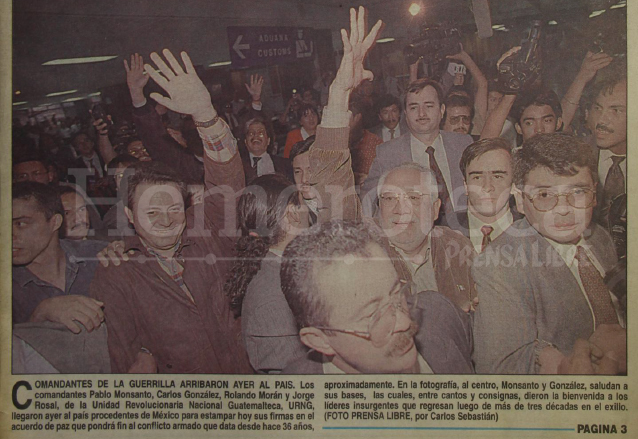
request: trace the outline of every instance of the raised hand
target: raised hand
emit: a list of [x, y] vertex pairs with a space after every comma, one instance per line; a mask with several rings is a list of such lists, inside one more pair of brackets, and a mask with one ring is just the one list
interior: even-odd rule
[[255, 74], [256, 75], [251, 75], [250, 80], [250, 84], [245, 84], [247, 90], [250, 94], [253, 102], [257, 102], [261, 101], [261, 96], [264, 80], [261, 75]]
[[613, 61], [613, 57], [603, 52], [598, 53], [594, 54], [594, 53], [588, 51], [581, 65], [578, 75], [586, 82], [591, 81], [599, 70], [609, 65]]
[[185, 51], [180, 54], [185, 67], [185, 71], [168, 49], [164, 49], [163, 54], [169, 65], [156, 53], [152, 53], [150, 57], [161, 73], [159, 73], [149, 64], [144, 65], [145, 70], [154, 81], [168, 93], [169, 97], [162, 96], [158, 93], [153, 93], [149, 96], [159, 103], [174, 111], [179, 113], [192, 115], [195, 121], [203, 122], [213, 119], [217, 114], [213, 107], [209, 92], [196, 73], [190, 58]]
[[457, 60], [460, 61], [465, 64], [470, 56], [464, 50], [461, 44], [460, 46], [461, 50], [458, 53], [451, 55], [446, 56], [447, 59]]
[[341, 29], [341, 35], [344, 48], [344, 54], [341, 63], [331, 87], [343, 91], [350, 91], [357, 86], [364, 80], [372, 80], [374, 76], [372, 72], [364, 68], [363, 63], [368, 52], [376, 40], [383, 23], [380, 19], [366, 36], [366, 30], [365, 9], [360, 5], [358, 12], [353, 8], [350, 9], [350, 32], [349, 36], [345, 29]]
[[134, 106], [139, 106], [145, 104], [145, 98], [143, 94], [143, 89], [149, 80], [149, 76], [145, 74], [144, 70], [143, 57], [136, 53], [130, 56], [130, 66], [126, 59], [124, 62], [127, 78], [127, 83]]

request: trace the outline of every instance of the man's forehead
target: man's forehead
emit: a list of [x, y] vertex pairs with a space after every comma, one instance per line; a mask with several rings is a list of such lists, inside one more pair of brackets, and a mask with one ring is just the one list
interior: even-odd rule
[[390, 172], [384, 181], [382, 188], [387, 188], [408, 190], [428, 188], [430, 183], [426, 173], [417, 169], [405, 168], [397, 169]]
[[456, 107], [447, 107], [447, 110], [448, 114], [461, 115], [468, 115], [468, 117], [471, 113], [471, 109], [469, 107], [465, 106], [458, 106]]
[[395, 104], [391, 104], [391, 105], [384, 107], [381, 110], [381, 112], [396, 111], [400, 110], [399, 109], [399, 107]]
[[537, 105], [533, 104], [525, 108], [520, 119], [523, 120], [530, 118], [537, 118], [549, 116], [556, 116], [554, 111], [550, 105]]
[[39, 170], [43, 170], [46, 171], [47, 169], [44, 163], [38, 160], [28, 161], [19, 163], [14, 166], [14, 170], [17, 172], [31, 172]]
[[183, 203], [183, 200], [181, 192], [179, 188], [176, 184], [171, 183], [156, 185], [158, 184], [148, 184], [144, 183], [137, 186], [135, 193], [135, 198], [137, 203], [142, 203], [147, 205], [160, 204], [164, 205], [166, 204]]
[[621, 105], [626, 106], [627, 94], [627, 88], [625, 83], [617, 83], [613, 88], [609, 89], [605, 89], [601, 90], [596, 98], [596, 102], [613, 102], [612, 106], [613, 105]]
[[431, 86], [429, 85], [416, 92], [407, 93], [406, 102], [408, 105], [412, 103], [432, 102], [439, 103], [438, 96], [436, 90]]
[[591, 172], [588, 167], [574, 167], [578, 172], [573, 175], [562, 175], [554, 173], [551, 169], [543, 166], [539, 166], [531, 170], [528, 174], [525, 180], [525, 186], [530, 189], [537, 188], [551, 188], [586, 187], [592, 187], [594, 183]]
[[27, 198], [19, 198], [13, 199], [12, 204], [13, 217], [32, 217], [36, 216], [40, 214], [44, 215], [40, 205], [36, 199], [32, 197]]
[[61, 195], [61, 200], [63, 204], [71, 204], [71, 203], [77, 206], [83, 205], [87, 204], [86, 203], [84, 199], [80, 194], [76, 193], [66, 193]]

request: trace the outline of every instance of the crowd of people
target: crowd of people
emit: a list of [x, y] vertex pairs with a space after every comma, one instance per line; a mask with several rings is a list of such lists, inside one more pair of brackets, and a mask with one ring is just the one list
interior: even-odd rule
[[[336, 74], [328, 72], [316, 81], [317, 89], [295, 93], [282, 114], [272, 117], [262, 102], [263, 77], [254, 74], [246, 85], [250, 103], [214, 102], [185, 51], [178, 58], [168, 50], [151, 54], [149, 63], [136, 53], [123, 66], [132, 104], [132, 120], [113, 120], [95, 107], [88, 122], [51, 119], [39, 125], [14, 126], [13, 163], [13, 373], [265, 373], [320, 374], [349, 373], [626, 374], [626, 215], [627, 83], [625, 72], [610, 54], [588, 52], [562, 100], [542, 79], [515, 92], [504, 90], [496, 72], [483, 72], [463, 48], [449, 60], [464, 65], [469, 77], [455, 77], [446, 90], [442, 78], [419, 77], [414, 67], [402, 97], [377, 93], [364, 62], [378, 37], [382, 22], [367, 30], [364, 9], [350, 10], [350, 30], [342, 30], [343, 56]], [[273, 120], [288, 128], [285, 142], [273, 132]], [[163, 93], [145, 91], [151, 78]], [[515, 47], [504, 54], [499, 63], [518, 52]]]

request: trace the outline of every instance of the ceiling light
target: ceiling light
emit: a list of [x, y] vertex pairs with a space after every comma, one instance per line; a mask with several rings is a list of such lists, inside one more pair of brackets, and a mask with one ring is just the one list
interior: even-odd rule
[[21, 93], [21, 91], [17, 90], [15, 93], [15, 95], [20, 95]]
[[101, 94], [101, 92], [97, 92], [95, 93], [89, 94], [88, 97], [93, 97], [100, 96]]
[[412, 16], [416, 16], [421, 10], [421, 6], [420, 5], [416, 3], [412, 3], [409, 8], [409, 12]]
[[506, 27], [502, 24], [494, 24], [496, 25], [492, 25], [493, 30], [494, 29], [498, 29]]
[[593, 18], [598, 16], [606, 12], [606, 10], [596, 10], [598, 11], [593, 11], [589, 16], [589, 18]]
[[87, 98], [85, 97], [75, 97], [73, 98], [69, 98], [65, 100], [61, 101], [64, 102], [73, 102], [83, 100]]
[[208, 65], [208, 67], [212, 67], [223, 66], [231, 65], [231, 61], [222, 61], [218, 62], [215, 62]]
[[624, 1], [622, 1], [616, 4], [611, 6], [610, 9], [614, 9], [627, 7], [626, 6], [626, 2]]
[[41, 65], [64, 65], [75, 64], [94, 63], [106, 61], [119, 57], [117, 56], [101, 56], [99, 57], [95, 57], [73, 58], [57, 59], [45, 62]]
[[24, 102], [17, 102], [13, 103], [13, 106], [16, 106], [28, 103], [27, 101], [22, 101]]
[[555, 25], [559, 24], [554, 20], [552, 20], [548, 22], [548, 25]]
[[46, 97], [52, 97], [59, 96], [67, 94], [71, 94], [76, 92], [79, 90], [67, 90], [69, 91], [58, 92], [47, 94]]
[[395, 41], [395, 38], [389, 37], [385, 38], [384, 38], [376, 40], [376, 43], [386, 43]]

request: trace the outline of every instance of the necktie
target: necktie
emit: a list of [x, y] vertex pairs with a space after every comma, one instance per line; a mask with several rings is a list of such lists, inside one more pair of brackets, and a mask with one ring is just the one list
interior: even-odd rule
[[254, 170], [256, 168], [258, 163], [261, 159], [261, 157], [253, 157], [253, 166], [252, 166]]
[[451, 208], [449, 201], [449, 193], [442, 173], [434, 156], [434, 149], [432, 146], [428, 146], [425, 152], [429, 155], [429, 160], [430, 168], [434, 174], [437, 184], [439, 193], [439, 197], [441, 200], [441, 209], [444, 213], [447, 211], [446, 208]]
[[394, 137], [395, 129], [391, 129], [389, 130], [390, 132], [390, 138], [393, 139], [394, 139], [395, 135]]
[[484, 225], [486, 226], [482, 226], [480, 230], [483, 235], [483, 237], [481, 245], [481, 252], [483, 252], [487, 246], [491, 243], [492, 239], [491, 238], [491, 233], [493, 232], [494, 228], [488, 225]]
[[612, 303], [610, 293], [600, 274], [588, 257], [583, 247], [578, 246], [576, 256], [578, 263], [578, 271], [584, 288], [594, 314], [596, 328], [601, 324], [611, 324], [618, 323], [618, 318]]
[[624, 176], [620, 167], [620, 164], [627, 158], [624, 156], [617, 156], [615, 155], [611, 157], [612, 161], [612, 165], [609, 170], [605, 179], [603, 190], [603, 207], [602, 211], [604, 215], [606, 215], [614, 198], [621, 194], [625, 193], [625, 183]]

